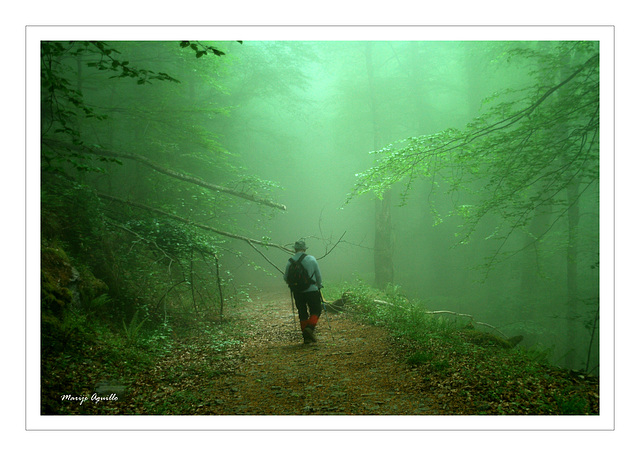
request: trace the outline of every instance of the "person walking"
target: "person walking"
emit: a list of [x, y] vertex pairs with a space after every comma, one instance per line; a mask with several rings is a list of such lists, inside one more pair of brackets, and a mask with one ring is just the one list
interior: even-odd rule
[[284, 278], [292, 292], [295, 303], [298, 313], [303, 339], [305, 344], [317, 342], [317, 338], [315, 333], [315, 329], [322, 312], [322, 299], [320, 290], [322, 287], [322, 279], [319, 267], [316, 258], [306, 254], [307, 247], [304, 240], [300, 240], [294, 243], [295, 254], [289, 260], [285, 269]]

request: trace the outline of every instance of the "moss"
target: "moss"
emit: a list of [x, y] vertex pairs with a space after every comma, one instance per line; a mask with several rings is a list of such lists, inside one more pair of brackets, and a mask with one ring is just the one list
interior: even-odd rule
[[73, 293], [79, 293], [80, 301], [84, 307], [90, 307], [91, 303], [97, 298], [108, 293], [109, 289], [105, 282], [97, 278], [87, 266], [78, 265], [76, 269], [72, 266], [72, 262], [62, 247], [56, 246], [42, 246], [41, 251], [41, 288], [42, 310], [52, 312], [59, 316], [61, 311], [69, 307], [73, 299]]
[[44, 314], [48, 312], [58, 317], [62, 317], [62, 312], [68, 307], [72, 300], [72, 294], [68, 287], [73, 275], [72, 268], [69, 259], [62, 248], [46, 247], [41, 248], [41, 309]]
[[67, 309], [72, 300], [72, 293], [68, 288], [60, 286], [59, 282], [57, 282], [48, 274], [42, 271], [41, 276], [41, 311], [44, 313], [50, 313], [56, 316], [61, 317], [64, 310]]
[[86, 267], [80, 267], [80, 277], [79, 290], [82, 302], [85, 307], [91, 305], [91, 302], [100, 296], [108, 293], [109, 289], [105, 282], [95, 277], [93, 273]]
[[62, 286], [68, 286], [73, 274], [70, 260], [64, 250], [59, 247], [42, 247], [41, 252], [41, 270], [51, 277], [56, 279]]

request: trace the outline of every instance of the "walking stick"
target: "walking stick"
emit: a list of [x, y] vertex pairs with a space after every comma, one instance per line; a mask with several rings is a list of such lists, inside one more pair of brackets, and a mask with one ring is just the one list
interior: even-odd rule
[[294, 327], [294, 331], [298, 329], [297, 328], [295, 316], [294, 303], [294, 299], [293, 292], [291, 289], [291, 294], [292, 310], [292, 314]]

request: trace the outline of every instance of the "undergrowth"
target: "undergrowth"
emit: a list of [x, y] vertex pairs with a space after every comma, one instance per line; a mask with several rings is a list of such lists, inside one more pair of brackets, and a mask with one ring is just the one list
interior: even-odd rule
[[548, 350], [540, 347], [511, 347], [505, 339], [478, 329], [467, 319], [430, 314], [424, 304], [407, 299], [398, 287], [389, 287], [383, 291], [373, 289], [361, 283], [342, 286], [337, 292], [341, 296], [349, 295], [349, 303], [347, 309], [354, 318], [359, 318], [367, 323], [385, 327], [394, 338], [408, 365], [422, 375], [425, 394], [435, 393], [444, 413], [458, 414], [557, 415], [587, 415], [599, 413], [598, 378], [581, 375], [549, 365]]
[[[197, 321], [190, 328], [178, 327], [169, 320], [161, 323], [153, 323], [134, 315], [130, 321], [118, 325], [67, 313], [62, 320], [67, 330], [63, 341], [54, 345], [51, 336], [44, 341], [41, 365], [42, 377], [41, 413], [45, 415], [70, 414], [118, 413], [119, 402], [112, 407], [102, 403], [98, 406], [88, 401], [78, 408], [78, 403], [60, 400], [63, 395], [91, 397], [97, 385], [103, 382], [122, 385], [128, 390], [131, 385], [151, 374], [158, 365], [168, 364], [176, 378], [189, 377], [188, 362], [182, 358], [186, 354], [201, 353], [207, 360], [207, 372], [198, 372], [202, 375], [218, 375], [216, 361], [222, 358], [227, 351], [241, 344], [243, 335], [242, 330], [234, 321], [214, 322], [203, 320]], [[152, 401], [140, 406], [142, 414], [162, 414], [161, 403]], [[168, 407], [175, 413], [179, 409]]]
[[[490, 338], [478, 337], [479, 331], [469, 325], [470, 321], [428, 314], [424, 304], [407, 299], [396, 286], [381, 292], [359, 283], [328, 292], [325, 297], [330, 300], [349, 292], [349, 302], [345, 309], [350, 317], [387, 329], [407, 363], [420, 377], [424, 394], [434, 398], [442, 414], [577, 415], [597, 414], [599, 409], [598, 383], [596, 378], [576, 376], [547, 364], [544, 350], [533, 348], [505, 349]], [[97, 384], [105, 380], [121, 383], [128, 388], [137, 385], [137, 395], [131, 395], [126, 413], [155, 414], [193, 414], [193, 406], [213, 394], [192, 382], [222, 375], [242, 342], [246, 328], [242, 318], [228, 318], [223, 323], [194, 318], [189, 325], [168, 320], [152, 322], [134, 314], [130, 319], [109, 324], [91, 316], [66, 313], [58, 320], [62, 330], [55, 332], [59, 338], [43, 339], [42, 380], [42, 414], [103, 413], [122, 413], [118, 406], [82, 407], [60, 400], [60, 394], [90, 395]], [[160, 389], [150, 386], [160, 384]]]

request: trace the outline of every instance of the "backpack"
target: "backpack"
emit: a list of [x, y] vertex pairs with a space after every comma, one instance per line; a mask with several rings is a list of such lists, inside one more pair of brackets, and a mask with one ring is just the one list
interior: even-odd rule
[[289, 258], [290, 264], [287, 276], [287, 283], [292, 292], [303, 292], [311, 285], [317, 283], [309, 276], [305, 267], [301, 264], [303, 259], [307, 256], [303, 253], [297, 261], [292, 258]]

